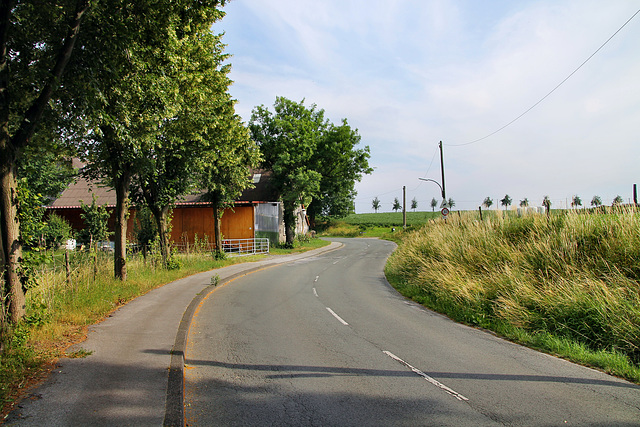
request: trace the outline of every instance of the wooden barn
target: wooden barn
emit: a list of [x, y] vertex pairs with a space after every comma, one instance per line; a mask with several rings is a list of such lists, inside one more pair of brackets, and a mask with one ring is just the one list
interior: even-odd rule
[[[224, 239], [240, 239], [269, 238], [272, 245], [284, 241], [284, 227], [282, 206], [270, 188], [269, 184], [271, 173], [267, 171], [257, 170], [252, 174], [254, 188], [246, 189], [232, 207], [225, 210], [221, 218], [221, 231]], [[106, 205], [111, 215], [108, 225], [110, 230], [114, 231], [114, 211], [116, 200], [116, 195], [113, 189], [89, 181], [79, 176], [51, 205], [47, 207], [47, 211], [65, 218], [76, 232], [86, 227], [81, 216], [81, 204], [91, 205], [94, 195], [98, 205]], [[210, 242], [214, 242], [214, 232], [213, 209], [210, 203], [202, 201], [202, 194], [187, 195], [176, 204], [172, 212], [172, 220], [171, 241], [177, 245], [193, 245], [197, 238], [200, 242], [206, 238]], [[134, 206], [130, 211], [127, 229], [129, 243], [134, 241], [134, 224], [136, 220], [136, 210]], [[308, 231], [308, 225], [304, 210], [299, 209], [297, 232], [304, 233]]]

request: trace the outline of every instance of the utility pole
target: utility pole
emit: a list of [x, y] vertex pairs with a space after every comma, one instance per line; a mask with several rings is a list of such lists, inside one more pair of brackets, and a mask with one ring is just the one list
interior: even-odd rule
[[444, 162], [443, 159], [443, 144], [441, 140], [439, 143], [440, 154], [441, 166], [442, 186], [442, 195], [443, 201], [447, 202], [446, 201], [445, 182]]
[[403, 186], [403, 229], [406, 229], [406, 186]]

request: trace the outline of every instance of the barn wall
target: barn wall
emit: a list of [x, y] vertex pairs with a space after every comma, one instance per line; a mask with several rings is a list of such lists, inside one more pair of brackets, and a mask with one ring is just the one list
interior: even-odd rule
[[[206, 238], [210, 243], [214, 243], [214, 230], [213, 211], [211, 207], [199, 207], [195, 206], [183, 207], [178, 206], [173, 211], [171, 239], [174, 243], [183, 244], [187, 243], [194, 244], [196, 236], [201, 241]], [[253, 228], [253, 206], [239, 206], [232, 209], [225, 209], [221, 219], [221, 231], [224, 239], [245, 239], [254, 237]]]

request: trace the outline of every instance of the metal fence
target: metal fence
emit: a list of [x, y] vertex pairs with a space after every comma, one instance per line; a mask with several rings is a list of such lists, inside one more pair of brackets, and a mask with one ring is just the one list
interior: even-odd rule
[[228, 254], [237, 255], [246, 255], [265, 254], [269, 253], [269, 238], [254, 238], [252, 239], [224, 239], [222, 245], [223, 251]]

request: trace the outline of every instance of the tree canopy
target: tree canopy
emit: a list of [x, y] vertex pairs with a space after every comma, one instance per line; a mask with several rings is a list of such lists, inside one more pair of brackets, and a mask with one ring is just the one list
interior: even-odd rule
[[345, 119], [338, 127], [324, 118], [324, 110], [318, 109], [315, 104], [308, 107], [304, 105], [304, 100], [298, 103], [283, 97], [277, 97], [272, 112], [263, 105], [254, 108], [249, 125], [252, 137], [259, 146], [264, 157], [263, 166], [273, 172], [273, 186], [283, 203], [286, 238], [289, 245], [293, 243], [295, 223], [294, 212], [299, 205], [310, 206], [310, 215], [325, 214], [345, 215], [352, 205], [355, 194], [354, 183], [364, 173], [370, 173], [371, 169], [368, 164], [369, 148], [355, 149], [360, 140], [358, 132], [350, 128]]

